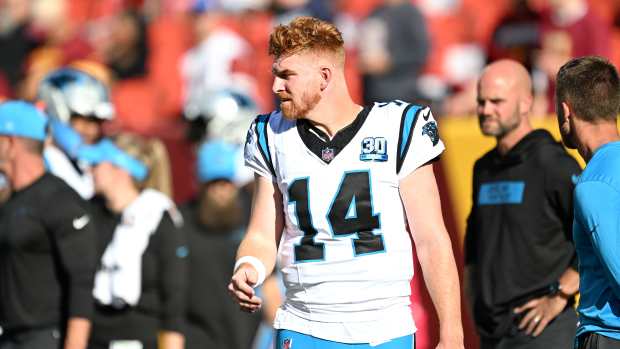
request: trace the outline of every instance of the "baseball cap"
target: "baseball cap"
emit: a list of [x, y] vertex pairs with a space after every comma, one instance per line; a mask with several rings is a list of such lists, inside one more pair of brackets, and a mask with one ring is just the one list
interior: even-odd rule
[[126, 171], [135, 179], [142, 182], [148, 176], [148, 169], [144, 163], [138, 160], [116, 146], [113, 142], [108, 139], [105, 139], [94, 145], [86, 145], [80, 148], [78, 152], [78, 159], [92, 165], [96, 165], [103, 162], [108, 162]]
[[198, 151], [198, 163], [197, 165], [199, 181], [203, 183], [219, 179], [233, 181], [237, 171], [237, 163], [239, 148], [235, 145], [218, 140], [206, 142], [201, 145]]
[[0, 103], [0, 135], [18, 136], [33, 139], [40, 141], [44, 141], [47, 134], [46, 130], [47, 126], [47, 117], [32, 104], [22, 101], [13, 100]]

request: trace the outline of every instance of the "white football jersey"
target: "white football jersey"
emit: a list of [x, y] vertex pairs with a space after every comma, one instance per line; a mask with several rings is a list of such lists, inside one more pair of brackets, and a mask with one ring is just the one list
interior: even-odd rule
[[285, 225], [278, 252], [277, 262], [282, 272], [286, 290], [286, 300], [276, 317], [275, 327], [292, 330], [335, 341], [350, 343], [376, 343], [413, 333], [415, 328], [409, 306], [410, 282], [413, 276], [412, 247], [405, 214], [399, 191], [399, 181], [419, 167], [438, 157], [445, 148], [437, 133], [437, 125], [429, 108], [398, 101], [377, 103], [362, 110], [353, 123], [340, 131], [331, 140], [322, 132], [305, 120], [294, 121], [284, 118], [279, 111], [259, 116], [249, 129], [245, 150], [246, 165], [262, 176], [273, 179], [282, 194]]

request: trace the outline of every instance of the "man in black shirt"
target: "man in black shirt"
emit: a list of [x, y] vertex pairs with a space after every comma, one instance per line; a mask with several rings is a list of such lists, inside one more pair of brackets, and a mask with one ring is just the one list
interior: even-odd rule
[[482, 133], [497, 138], [497, 146], [477, 161], [474, 168], [473, 193], [473, 207], [468, 219], [465, 248], [465, 281], [474, 319], [481, 338], [481, 349], [518, 348], [571, 348], [577, 321], [572, 306], [578, 287], [575, 252], [572, 242], [572, 178], [580, 172], [578, 164], [545, 130], [533, 130], [528, 119], [532, 103], [531, 80], [525, 68], [513, 60], [500, 60], [487, 66], [478, 83], [477, 109]]
[[198, 153], [197, 173], [200, 184], [200, 191], [198, 197], [181, 208], [187, 234], [189, 250], [189, 272], [186, 344], [187, 349], [215, 348], [222, 349], [250, 348], [261, 318], [259, 313], [249, 314], [239, 311], [239, 307], [229, 296], [226, 287], [234, 271], [229, 266], [235, 262], [237, 249], [242, 238], [249, 214], [249, 199], [234, 181], [242, 164], [237, 164], [239, 147], [219, 141], [211, 141], [200, 146]]
[[0, 349], [82, 349], [86, 347], [93, 304], [91, 296], [95, 266], [95, 233], [81, 198], [60, 179], [46, 173], [42, 150], [46, 134], [46, 117], [32, 105], [21, 101], [9, 101], [0, 104], [0, 173], [5, 175], [12, 190], [11, 198], [0, 208], [0, 326], [2, 330], [0, 337]]

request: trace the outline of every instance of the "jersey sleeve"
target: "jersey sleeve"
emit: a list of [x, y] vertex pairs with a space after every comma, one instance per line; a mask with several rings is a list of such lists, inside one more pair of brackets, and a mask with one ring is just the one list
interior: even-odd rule
[[399, 133], [397, 149], [397, 169], [398, 178], [402, 179], [423, 165], [436, 158], [444, 151], [445, 147], [443, 143], [439, 137], [438, 126], [429, 107], [410, 104], [403, 110], [400, 121]]
[[605, 271], [616, 297], [620, 298], [620, 262], [620, 251], [618, 248], [618, 227], [620, 227], [620, 216], [616, 213], [620, 211], [620, 194], [616, 189], [605, 183], [597, 181], [587, 181], [577, 185], [575, 189], [575, 222], [587, 230], [595, 252]]
[[268, 133], [270, 115], [259, 115], [251, 125], [248, 131], [244, 151], [244, 158], [246, 166], [259, 175], [270, 179], [273, 181], [276, 177], [273, 165], [273, 160], [269, 145], [270, 141]]

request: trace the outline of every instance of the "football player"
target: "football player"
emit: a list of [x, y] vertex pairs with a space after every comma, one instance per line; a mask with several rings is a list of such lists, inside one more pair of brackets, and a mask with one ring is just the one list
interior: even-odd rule
[[276, 27], [270, 38], [270, 54], [275, 57], [273, 90], [280, 98], [280, 110], [256, 118], [248, 133], [245, 149], [246, 164], [256, 172], [253, 210], [246, 236], [239, 247], [235, 269], [229, 288], [242, 310], [253, 312], [262, 305], [254, 290], [273, 269], [277, 258], [286, 288], [286, 300], [278, 311], [274, 322], [277, 338], [277, 348], [372, 348], [387, 349], [412, 347], [416, 328], [409, 305], [410, 284], [413, 274], [411, 237], [415, 243], [422, 270], [440, 321], [440, 341], [437, 348], [464, 348], [460, 309], [459, 283], [450, 240], [442, 218], [439, 196], [432, 165], [445, 148], [438, 136], [437, 125], [428, 108], [399, 101], [379, 103], [366, 107], [355, 104], [348, 93], [344, 75], [344, 49], [341, 34], [332, 24], [310, 17], [298, 17], [289, 24]]
[[62, 178], [85, 199], [90, 199], [94, 194], [93, 182], [89, 172], [85, 170], [78, 160], [80, 148], [84, 145], [97, 143], [103, 136], [102, 126], [103, 122], [114, 118], [114, 109], [110, 99], [108, 88], [106, 84], [92, 75], [73, 67], [67, 67], [53, 71], [43, 79], [39, 86], [38, 93], [38, 100], [44, 104], [45, 111], [50, 117], [51, 134], [53, 140], [53, 144], [46, 144], [44, 155], [47, 163], [52, 173]]

